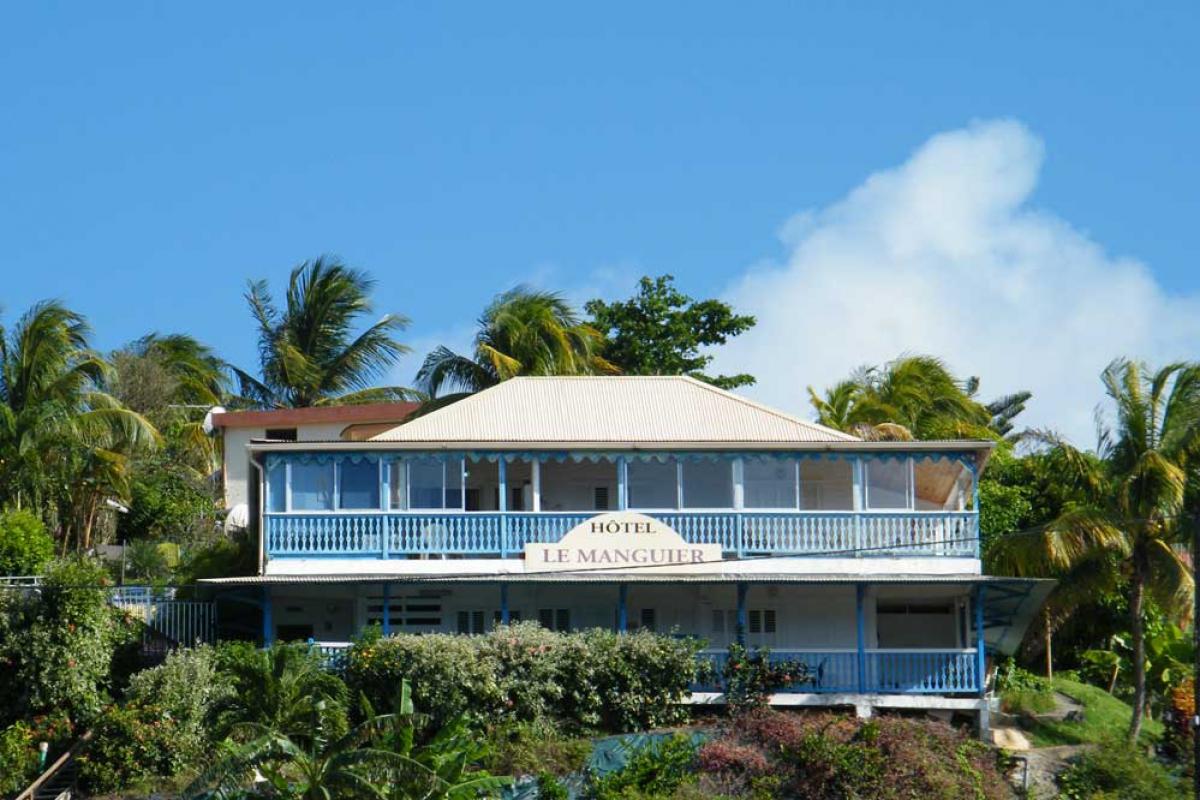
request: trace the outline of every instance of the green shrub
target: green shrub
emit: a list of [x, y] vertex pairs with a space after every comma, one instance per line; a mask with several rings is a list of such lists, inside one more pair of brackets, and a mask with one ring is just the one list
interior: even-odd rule
[[592, 750], [590, 739], [565, 736], [554, 724], [547, 722], [522, 722], [493, 728], [488, 734], [490, 755], [486, 767], [491, 773], [519, 776], [546, 774], [561, 777], [583, 769]]
[[174, 722], [176, 758], [180, 763], [199, 764], [211, 744], [210, 727], [215, 709], [234, 693], [229, 675], [218, 673], [216, 652], [209, 645], [196, 648], [173, 651], [161, 665], [138, 673], [133, 676], [126, 694], [129, 703], [136, 706], [157, 708]]
[[0, 514], [0, 575], [39, 575], [54, 556], [54, 543], [40, 518], [27, 510], [12, 510]]
[[608, 731], [623, 732], [644, 730], [677, 722], [687, 714], [680, 702], [690, 691], [696, 672], [696, 655], [702, 645], [698, 640], [677, 638], [645, 631], [629, 634], [619, 634], [599, 628], [563, 636], [563, 647], [559, 661], [563, 697], [560, 715], [585, 726], [597, 725]]
[[1066, 800], [1154, 800], [1183, 800], [1191, 794], [1160, 764], [1147, 757], [1140, 749], [1131, 747], [1125, 742], [1113, 740], [1081, 754], [1075, 763], [1059, 776], [1060, 796]]
[[1051, 681], [1017, 666], [1011, 659], [997, 674], [997, 689], [999, 693], [1003, 710], [1012, 714], [1034, 715], [1046, 713], [1053, 710], [1056, 706], [1055, 694]]
[[534, 721], [547, 717], [584, 727], [600, 726], [613, 731], [641, 730], [675, 721], [685, 712], [680, 703], [691, 686], [699, 643], [646, 632], [620, 635], [599, 629], [565, 635], [544, 630], [532, 622], [500, 627], [485, 636], [429, 635], [366, 636], [351, 648], [346, 663], [346, 678], [353, 694], [362, 692], [375, 708], [386, 708], [397, 685], [404, 678], [420, 689], [423, 705], [435, 724], [442, 724], [462, 712], [480, 721]]
[[169, 457], [165, 456], [140, 464], [130, 487], [129, 513], [117, 515], [117, 537], [119, 541], [133, 541], [145, 539], [162, 541], [189, 542], [211, 535], [216, 529], [216, 507], [211, 490], [185, 467]]
[[681, 733], [646, 745], [632, 754], [624, 767], [603, 777], [593, 776], [589, 782], [589, 796], [598, 800], [629, 800], [636, 798], [669, 797], [685, 784], [695, 779], [693, 768], [696, 760], [696, 746], [692, 739]]
[[405, 678], [420, 692], [422, 709], [429, 717], [433, 726], [440, 727], [458, 715], [466, 713], [477, 719], [495, 715], [503, 705], [494, 662], [481, 656], [478, 639], [447, 634], [420, 635], [401, 635], [358, 642], [350, 649], [346, 664], [346, 679], [353, 695], [364, 694], [376, 710], [390, 708], [397, 688]]

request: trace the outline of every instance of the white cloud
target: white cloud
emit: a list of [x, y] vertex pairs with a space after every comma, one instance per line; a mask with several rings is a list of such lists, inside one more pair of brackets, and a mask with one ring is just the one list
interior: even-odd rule
[[758, 326], [720, 351], [716, 367], [723, 372], [749, 371], [760, 383], [749, 392], [771, 404], [809, 416], [805, 387], [821, 389], [846, 376], [856, 365], [884, 362], [904, 352], [941, 355], [959, 375], [980, 375], [984, 398], [1026, 388], [1035, 394], [1022, 423], [1060, 430], [1081, 445], [1094, 444], [1093, 410], [1102, 397], [1097, 374], [1114, 356], [1125, 355], [1158, 363], [1195, 355], [1200, 341], [1200, 299], [1168, 294], [1142, 262], [1113, 256], [1071, 224], [1030, 204], [1043, 160], [1042, 142], [1018, 121], [988, 121], [933, 136], [902, 165], [873, 174], [844, 198], [828, 207], [800, 212], [783, 226], [780, 236], [789, 251], [785, 261], [751, 269], [725, 293], [738, 310], [758, 315]]

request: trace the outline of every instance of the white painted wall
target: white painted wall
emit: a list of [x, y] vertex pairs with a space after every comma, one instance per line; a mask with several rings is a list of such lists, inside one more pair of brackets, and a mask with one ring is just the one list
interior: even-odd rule
[[[855, 588], [848, 585], [804, 586], [750, 586], [746, 608], [775, 610], [777, 631], [772, 640], [760, 642], [775, 649], [854, 649], [856, 645]], [[271, 592], [275, 625], [312, 624], [315, 639], [331, 641], [347, 641], [366, 624], [369, 605], [382, 603], [381, 585], [273, 587]], [[730, 644], [730, 633], [713, 630], [713, 610], [736, 610], [736, 588], [732, 585], [704, 586], [657, 586], [631, 585], [628, 591], [628, 620], [634, 629], [644, 607], [656, 609], [657, 631], [697, 635], [707, 639], [709, 648], [723, 649]], [[891, 615], [882, 623], [888, 627], [881, 643], [875, 604], [905, 597], [952, 604], [967, 599], [967, 590], [960, 586], [922, 587], [868, 587], [864, 601], [865, 647], [948, 648], [972, 646], [956, 637], [952, 615], [904, 620]], [[539, 609], [569, 609], [573, 628], [615, 628], [619, 592], [617, 585], [525, 585], [509, 587], [509, 611], [526, 621], [537, 621]], [[464, 586], [437, 588], [392, 583], [389, 593], [393, 600], [422, 593], [441, 606], [441, 632], [457, 633], [458, 611], [483, 611], [488, 629], [500, 607], [499, 586]]]
[[[231, 508], [240, 503], [248, 504], [251, 496], [250, 483], [258, 479], [258, 472], [251, 466], [248, 446], [252, 440], [265, 438], [265, 428], [223, 428], [225, 507]], [[342, 430], [346, 427], [346, 423], [296, 425], [298, 441], [327, 441], [340, 439]], [[251, 518], [256, 517], [257, 509], [251, 509]]]

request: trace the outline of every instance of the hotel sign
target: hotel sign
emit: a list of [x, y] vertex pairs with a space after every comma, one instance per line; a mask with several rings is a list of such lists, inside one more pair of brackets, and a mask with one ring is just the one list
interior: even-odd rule
[[531, 543], [524, 546], [525, 571], [582, 571], [616, 569], [647, 570], [654, 567], [677, 567], [722, 560], [722, 547], [718, 544], [691, 544], [670, 527], [646, 515], [629, 512], [615, 512], [598, 515], [583, 522], [572, 529], [557, 543]]

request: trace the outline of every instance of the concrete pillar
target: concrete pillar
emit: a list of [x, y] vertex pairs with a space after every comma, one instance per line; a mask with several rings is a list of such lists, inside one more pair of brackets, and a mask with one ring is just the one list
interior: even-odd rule
[[868, 703], [860, 703], [855, 705], [855, 714], [858, 719], [868, 720], [872, 718], [873, 714], [873, 706]]
[[507, 583], [500, 583], [500, 622], [505, 625], [509, 624], [510, 620], [509, 602], [508, 591], [509, 588]]
[[274, 642], [274, 628], [272, 610], [271, 590], [269, 586], [262, 586], [262, 609], [263, 643], [263, 647], [271, 647]]
[[747, 598], [748, 584], [739, 581], [736, 586], [737, 597], [736, 616], [736, 639], [739, 644], [745, 646], [748, 621], [747, 616]]
[[391, 635], [390, 618], [390, 584], [384, 583], [382, 586], [382, 607], [383, 611], [381, 620], [382, 632], [385, 637]]
[[857, 676], [858, 690], [861, 694], [866, 691], [866, 681], [867, 673], [866, 666], [865, 635], [864, 600], [866, 589], [865, 584], [859, 583], [856, 586], [856, 620]]
[[618, 609], [617, 628], [619, 633], [626, 633], [628, 629], [628, 621], [627, 606], [628, 588], [627, 584], [621, 583], [618, 587]]

